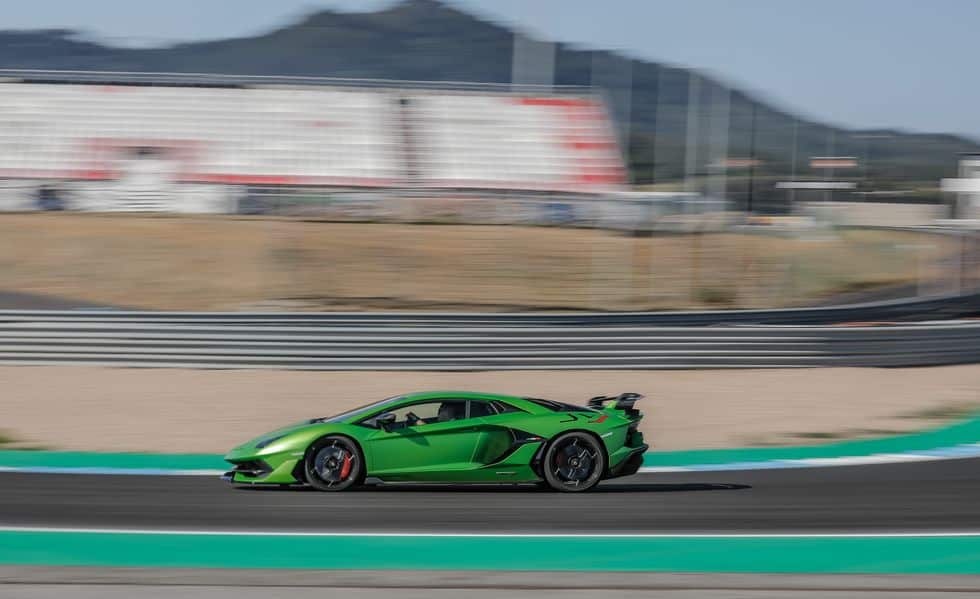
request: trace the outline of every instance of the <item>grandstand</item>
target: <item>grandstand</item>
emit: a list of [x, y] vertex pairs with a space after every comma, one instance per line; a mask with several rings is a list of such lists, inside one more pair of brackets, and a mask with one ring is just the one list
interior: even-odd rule
[[602, 99], [587, 92], [540, 94], [537, 90], [431, 89], [396, 84], [364, 86], [330, 80], [293, 82], [252, 78], [245, 84], [222, 81], [131, 81], [105, 73], [101, 79], [22, 77], [0, 83], [0, 209], [57, 208], [100, 210], [162, 210], [219, 212], [232, 210], [234, 201], [251, 187], [360, 189], [364, 188], [445, 189], [492, 192], [507, 190], [596, 194], [622, 189], [627, 179], [612, 125]]
[[433, 187], [515, 189], [529, 189], [545, 191], [588, 192], [615, 190], [625, 181], [624, 170], [606, 113], [601, 103], [596, 98], [579, 98], [460, 94], [450, 95], [431, 94], [411, 97], [412, 123], [418, 128], [419, 176], [423, 185]]

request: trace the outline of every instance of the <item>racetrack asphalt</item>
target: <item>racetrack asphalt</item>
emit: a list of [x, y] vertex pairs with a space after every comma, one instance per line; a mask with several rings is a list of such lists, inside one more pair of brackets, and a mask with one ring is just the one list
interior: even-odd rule
[[804, 469], [647, 474], [605, 482], [591, 493], [561, 494], [526, 486], [375, 486], [342, 493], [323, 493], [297, 488], [235, 488], [216, 478], [0, 473], [0, 526], [225, 531], [293, 531], [298, 532], [567, 534], [602, 533], [851, 533], [980, 531], [980, 458], [929, 462]]

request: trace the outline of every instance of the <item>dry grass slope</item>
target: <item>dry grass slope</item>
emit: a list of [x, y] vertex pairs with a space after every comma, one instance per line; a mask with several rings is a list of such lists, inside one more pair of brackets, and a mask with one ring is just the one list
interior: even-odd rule
[[850, 231], [834, 236], [788, 238], [771, 235], [714, 234], [641, 238], [593, 230], [491, 226], [333, 223], [278, 219], [60, 214], [9, 214], [0, 216], [0, 290], [42, 294], [136, 308], [184, 310], [295, 309], [459, 309], [482, 310], [565, 309], [650, 309], [788, 306], [811, 302], [845, 291], [914, 281], [919, 274], [936, 275], [930, 266], [953, 249], [948, 240], [905, 232]]

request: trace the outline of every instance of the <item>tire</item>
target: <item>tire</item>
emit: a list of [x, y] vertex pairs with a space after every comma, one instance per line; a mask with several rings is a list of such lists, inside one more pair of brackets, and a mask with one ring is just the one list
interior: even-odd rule
[[601, 481], [606, 469], [606, 459], [604, 451], [597, 439], [587, 433], [577, 432], [568, 432], [560, 435], [553, 439], [546, 450], [542, 466], [545, 481], [553, 489], [563, 492], [582, 492], [592, 489]]
[[304, 469], [307, 482], [315, 489], [322, 491], [342, 491], [358, 484], [364, 479], [365, 471], [363, 454], [357, 444], [347, 437], [336, 435], [331, 435], [318, 440], [309, 449], [304, 460]]

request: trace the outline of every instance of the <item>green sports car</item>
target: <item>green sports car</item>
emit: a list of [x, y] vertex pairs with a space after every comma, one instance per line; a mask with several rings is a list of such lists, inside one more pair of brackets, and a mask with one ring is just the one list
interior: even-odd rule
[[362, 483], [368, 478], [388, 482], [463, 483], [545, 483], [558, 491], [573, 492], [589, 490], [603, 479], [634, 474], [640, 468], [647, 446], [637, 428], [642, 416], [633, 406], [641, 396], [635, 393], [591, 398], [587, 407], [534, 398], [470, 392], [427, 392], [400, 395], [331, 417], [310, 419], [269, 433], [237, 447], [224, 457], [235, 467], [222, 478], [236, 484], [309, 485], [321, 491], [340, 491]]

